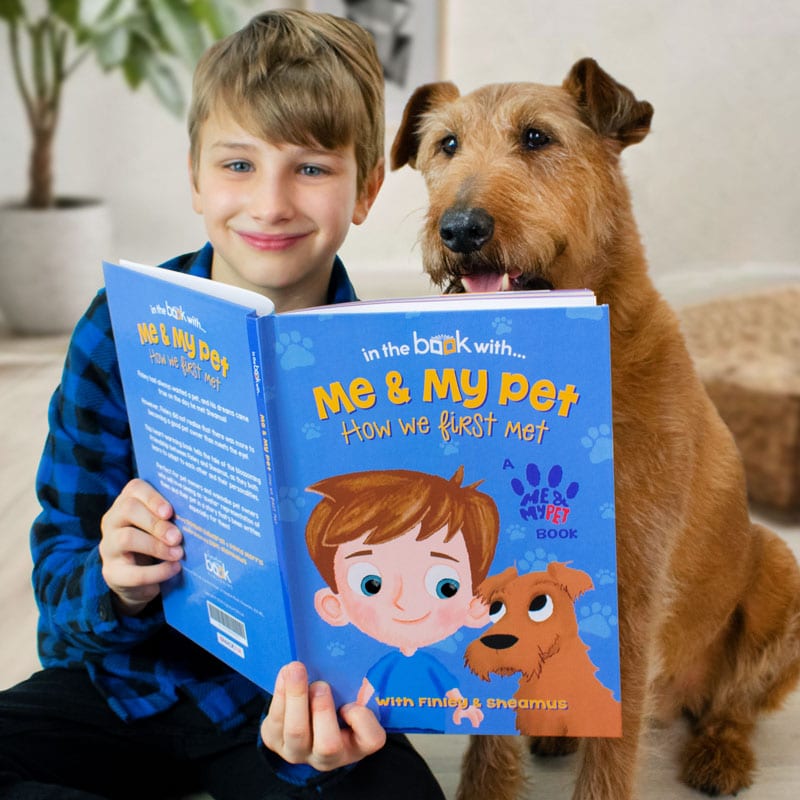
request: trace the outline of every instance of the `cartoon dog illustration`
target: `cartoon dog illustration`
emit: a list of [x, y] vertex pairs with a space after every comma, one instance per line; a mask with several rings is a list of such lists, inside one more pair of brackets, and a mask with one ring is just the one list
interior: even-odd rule
[[[621, 736], [620, 704], [596, 676], [597, 668], [589, 659], [588, 648], [580, 639], [574, 605], [579, 596], [594, 588], [590, 575], [563, 563], [551, 562], [545, 571], [520, 575], [515, 567], [510, 567], [499, 574], [488, 578], [479, 586], [478, 593], [489, 606], [492, 626], [468, 646], [465, 653], [465, 665], [482, 680], [489, 680], [490, 674], [505, 675], [521, 673], [518, 689], [514, 696], [517, 703], [516, 727], [522, 734], [545, 736], [587, 736], [587, 723], [591, 723], [592, 735]], [[598, 721], [608, 723], [598, 733]]]

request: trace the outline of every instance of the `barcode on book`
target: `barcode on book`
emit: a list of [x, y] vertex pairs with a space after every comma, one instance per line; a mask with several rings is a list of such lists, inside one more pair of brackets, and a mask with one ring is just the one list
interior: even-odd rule
[[223, 631], [242, 644], [247, 646], [247, 640], [246, 627], [243, 622], [212, 603], [206, 600], [210, 624], [215, 627]]

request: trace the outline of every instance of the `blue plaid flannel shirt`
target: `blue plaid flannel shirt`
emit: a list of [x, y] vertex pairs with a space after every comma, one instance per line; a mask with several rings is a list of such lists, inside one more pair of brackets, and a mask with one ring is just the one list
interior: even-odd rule
[[[49, 431], [37, 476], [37, 492], [42, 510], [32, 526], [33, 585], [39, 608], [38, 647], [43, 667], [85, 668], [111, 708], [124, 720], [149, 716], [174, 705], [180, 693], [189, 696], [210, 719], [226, 730], [244, 723], [244, 707], [264, 692], [166, 625], [158, 599], [137, 617], [119, 617], [113, 610], [109, 589], [102, 576], [98, 547], [101, 518], [135, 472], [127, 418], [105, 294], [101, 289], [72, 335], [60, 384], [54, 392], [49, 408]], [[171, 259], [163, 267], [209, 278], [213, 251], [208, 243], [200, 251]], [[357, 299], [342, 262], [336, 258], [327, 300], [329, 304]]]

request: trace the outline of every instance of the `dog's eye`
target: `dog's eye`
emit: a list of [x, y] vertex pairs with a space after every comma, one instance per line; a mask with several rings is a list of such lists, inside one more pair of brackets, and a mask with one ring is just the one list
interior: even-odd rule
[[524, 149], [529, 150], [534, 150], [542, 148], [551, 143], [552, 139], [548, 134], [537, 128], [527, 128], [522, 132], [521, 142]]
[[456, 152], [458, 148], [458, 140], [456, 136], [452, 134], [449, 134], [440, 141], [440, 150], [448, 156], [453, 156]]
[[367, 562], [362, 562], [353, 565], [347, 572], [347, 581], [349, 586], [353, 592], [369, 597], [377, 595], [381, 589], [382, 583], [382, 579], [379, 570], [373, 565]]
[[531, 620], [538, 623], [547, 620], [553, 614], [554, 605], [550, 595], [545, 594], [538, 595], [532, 599], [529, 608], [528, 615]]
[[489, 613], [490, 620], [493, 624], [497, 622], [506, 614], [506, 606], [502, 601], [496, 600], [490, 604]]
[[456, 595], [460, 587], [460, 580], [457, 572], [451, 567], [443, 565], [437, 565], [430, 568], [425, 576], [425, 586], [427, 591], [432, 597], [440, 599], [448, 599]]

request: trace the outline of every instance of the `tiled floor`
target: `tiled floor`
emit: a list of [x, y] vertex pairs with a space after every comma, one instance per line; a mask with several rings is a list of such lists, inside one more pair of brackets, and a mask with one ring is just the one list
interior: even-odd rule
[[[0, 334], [0, 516], [4, 521], [0, 547], [0, 685], [4, 687], [24, 677], [37, 667], [35, 648], [35, 608], [30, 587], [30, 561], [27, 539], [29, 525], [36, 511], [33, 480], [46, 428], [46, 407], [49, 396], [58, 379], [66, 341], [63, 337], [17, 339]], [[782, 711], [762, 720], [755, 739], [760, 771], [755, 786], [740, 796], [753, 800], [794, 800], [800, 790], [800, 691], [796, 692]], [[687, 800], [700, 796], [681, 785], [676, 776], [676, 753], [680, 746], [682, 728], [677, 725], [664, 730], [654, 730], [648, 735], [640, 777], [639, 797], [651, 800]], [[415, 737], [415, 742], [425, 754], [442, 784], [449, 800], [455, 796], [460, 758], [467, 738], [458, 736]], [[561, 760], [532, 763], [530, 796], [569, 798], [575, 758], [571, 757]], [[769, 520], [800, 555], [800, 521]]]

